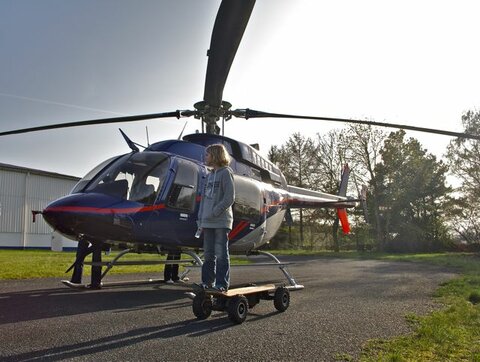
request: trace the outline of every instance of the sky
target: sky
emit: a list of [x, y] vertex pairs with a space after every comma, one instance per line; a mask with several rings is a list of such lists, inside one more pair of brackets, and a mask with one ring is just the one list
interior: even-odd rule
[[[223, 98], [233, 104], [233, 108], [248, 108], [270, 112], [372, 120], [462, 132], [461, 115], [468, 110], [478, 110], [480, 106], [480, 50], [478, 46], [480, 2], [473, 0], [407, 0], [401, 1], [357, 0], [258, 0], [254, 9], [230, 72]], [[219, 0], [0, 0], [0, 131], [91, 119], [192, 109], [194, 103], [203, 99], [208, 49]], [[81, 177], [105, 159], [130, 151], [119, 132], [120, 127], [137, 143], [146, 144], [148, 131], [150, 143], [178, 137], [187, 121], [184, 135], [202, 128], [199, 120], [186, 118], [153, 120], [112, 125], [99, 125], [0, 137], [0, 162]], [[247, 143], [258, 143], [264, 156], [272, 145], [283, 145], [295, 131], [309, 137], [345, 127], [341, 124], [312, 121], [267, 119], [232, 119], [226, 123], [225, 135]], [[408, 132], [408, 136], [417, 138], [427, 150], [441, 158], [451, 137]]]

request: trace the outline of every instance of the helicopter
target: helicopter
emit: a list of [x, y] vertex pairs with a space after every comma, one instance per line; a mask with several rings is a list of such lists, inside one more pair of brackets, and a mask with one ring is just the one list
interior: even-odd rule
[[[337, 210], [344, 232], [350, 231], [345, 209], [355, 206], [364, 197], [352, 198], [346, 196], [349, 167], [344, 167], [339, 194], [335, 195], [289, 186], [280, 169], [262, 156], [251, 146], [220, 134], [226, 121], [233, 117], [248, 119], [265, 117], [343, 122], [397, 128], [460, 137], [480, 139], [480, 136], [434, 129], [360, 120], [273, 113], [249, 109], [232, 109], [232, 104], [223, 99], [223, 91], [229, 72], [255, 4], [255, 0], [222, 0], [215, 21], [210, 44], [203, 100], [194, 104], [194, 110], [178, 110], [169, 112], [88, 120], [0, 132], [0, 136], [71, 127], [139, 121], [152, 119], [193, 117], [201, 120], [202, 132], [185, 136], [181, 139], [160, 141], [140, 151], [135, 143], [122, 133], [132, 152], [105, 160], [81, 179], [70, 194], [49, 204], [43, 211], [33, 211], [34, 215], [40, 214], [53, 229], [78, 242], [76, 259], [69, 270], [73, 270], [69, 286], [81, 284], [83, 266], [87, 255], [93, 253], [91, 287], [99, 287], [105, 274], [102, 270], [101, 252], [115, 245], [121, 246], [134, 245], [135, 250], [162, 250], [176, 249], [191, 256], [198, 265], [202, 262], [196, 251], [202, 248], [202, 241], [195, 237], [197, 213], [208, 170], [203, 161], [206, 146], [222, 143], [232, 157], [231, 167], [234, 173], [236, 193], [234, 208], [234, 224], [229, 236], [229, 247], [232, 252], [252, 254], [272, 239], [285, 219], [291, 219], [290, 210], [294, 208], [332, 208]], [[270, 253], [262, 252], [273, 260], [286, 276], [292, 289], [301, 288], [279, 260]]]

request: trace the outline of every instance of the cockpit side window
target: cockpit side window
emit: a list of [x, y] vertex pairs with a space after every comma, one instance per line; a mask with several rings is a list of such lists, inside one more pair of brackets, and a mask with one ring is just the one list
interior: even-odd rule
[[198, 167], [193, 163], [189, 161], [181, 159], [178, 159], [178, 164], [173, 184], [167, 197], [167, 206], [173, 208], [188, 212], [193, 212], [195, 208], [195, 199], [198, 186]]
[[88, 192], [95, 192], [102, 193], [149, 205], [154, 203], [158, 194], [161, 190], [168, 173], [169, 161], [169, 157], [162, 153], [156, 152], [144, 152], [131, 154], [119, 160], [103, 171], [86, 190]]

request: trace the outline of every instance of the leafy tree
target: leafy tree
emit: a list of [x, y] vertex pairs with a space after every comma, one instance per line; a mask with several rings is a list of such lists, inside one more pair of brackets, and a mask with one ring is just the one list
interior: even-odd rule
[[[476, 243], [480, 243], [480, 202], [479, 198], [480, 192], [480, 141], [458, 138], [451, 141], [447, 150], [447, 157], [452, 173], [461, 181], [461, 186], [456, 190], [459, 195], [454, 201], [450, 213], [452, 220], [452, 227], [456, 233], [461, 239], [469, 244]], [[468, 133], [480, 135], [480, 112], [467, 111], [462, 117], [462, 122], [466, 133]]]
[[383, 239], [389, 248], [398, 251], [416, 251], [438, 249], [442, 247], [448, 240], [445, 222], [445, 211], [448, 201], [447, 195], [451, 190], [446, 185], [446, 175], [448, 168], [442, 161], [437, 162], [436, 157], [422, 149], [420, 143], [412, 138], [405, 140], [405, 132], [401, 130], [390, 134], [386, 140], [381, 153], [382, 161], [376, 166], [376, 182], [380, 214], [380, 221], [383, 225]]

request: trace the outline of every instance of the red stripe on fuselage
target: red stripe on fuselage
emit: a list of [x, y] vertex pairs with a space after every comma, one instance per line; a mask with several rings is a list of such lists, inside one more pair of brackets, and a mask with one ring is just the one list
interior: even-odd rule
[[232, 239], [238, 235], [249, 223], [245, 221], [240, 221], [240, 223], [228, 234], [229, 239]]
[[83, 213], [106, 214], [125, 214], [141, 212], [148, 212], [165, 208], [165, 204], [158, 204], [160, 205], [143, 206], [139, 207], [123, 208], [98, 208], [94, 207], [74, 206], [64, 206], [50, 207], [44, 210], [44, 212], [74, 212]]

